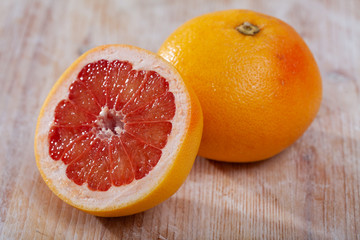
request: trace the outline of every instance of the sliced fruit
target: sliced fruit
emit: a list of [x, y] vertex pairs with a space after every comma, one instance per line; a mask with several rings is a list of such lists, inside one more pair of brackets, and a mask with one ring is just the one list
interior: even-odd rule
[[35, 153], [38, 168], [47, 185], [56, 195], [69, 204], [83, 211], [100, 216], [119, 216], [133, 214], [151, 208], [171, 196], [183, 183], [192, 166], [199, 147], [202, 131], [202, 112], [198, 101], [191, 89], [187, 88], [178, 72], [167, 62], [153, 53], [136, 47], [124, 45], [106, 45], [90, 50], [73, 63], [57, 82], [46, 99], [39, 116], [35, 137]]

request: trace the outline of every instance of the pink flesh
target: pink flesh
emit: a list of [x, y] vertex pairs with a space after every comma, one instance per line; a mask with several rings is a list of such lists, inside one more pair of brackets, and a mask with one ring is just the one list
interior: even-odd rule
[[49, 133], [49, 154], [53, 160], [61, 160], [67, 165], [66, 176], [78, 185], [87, 184], [89, 189], [95, 191], [106, 191], [112, 186], [119, 186], [128, 184], [145, 176], [156, 166], [162, 154], [162, 150], [165, 146], [172, 129], [171, 121], [175, 114], [175, 103], [174, 95], [170, 92], [167, 80], [154, 71], [134, 70], [129, 62], [116, 60], [111, 62], [103, 60], [87, 64], [80, 72], [77, 78], [70, 87], [68, 98], [59, 102], [55, 110], [55, 117]]

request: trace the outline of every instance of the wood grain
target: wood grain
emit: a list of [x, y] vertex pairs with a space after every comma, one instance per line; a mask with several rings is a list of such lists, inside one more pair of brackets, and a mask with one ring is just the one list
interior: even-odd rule
[[[199, 0], [172, 1], [168, 0], [134, 1], [70, 1], [40, 0], [20, 1], [2, 0], [0, 4], [0, 157], [0, 238], [5, 239], [360, 239], [360, 27], [360, 2], [356, 0], [339, 1], [333, 0], [273, 1], [257, 0], [238, 1], [234, 0], [213, 1]], [[207, 12], [231, 8], [248, 8], [278, 17], [293, 26], [305, 39], [318, 62], [323, 79], [323, 101], [319, 114], [309, 129], [297, 142], [280, 154], [266, 161], [250, 164], [238, 164], [220, 163], [198, 157], [188, 178], [178, 192], [165, 202], [146, 212], [122, 218], [99, 218], [81, 212], [63, 203], [45, 185], [36, 168], [33, 150], [33, 139], [37, 115], [48, 92], [61, 73], [84, 51], [95, 46], [110, 43], [126, 43], [156, 51], [168, 34], [188, 19]]]

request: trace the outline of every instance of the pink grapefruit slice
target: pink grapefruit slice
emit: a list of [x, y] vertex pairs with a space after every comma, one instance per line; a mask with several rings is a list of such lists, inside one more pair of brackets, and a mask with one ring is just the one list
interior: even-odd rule
[[189, 173], [197, 154], [202, 134], [202, 114], [200, 105], [192, 90], [187, 87], [174, 67], [155, 54], [136, 47], [124, 45], [105, 45], [90, 50], [73, 63], [59, 79], [49, 94], [40, 112], [35, 137], [35, 155], [38, 168], [45, 182], [54, 193], [65, 202], [83, 211], [100, 216], [118, 216], [129, 215], [146, 210], [158, 204], [174, 194], [184, 181]]

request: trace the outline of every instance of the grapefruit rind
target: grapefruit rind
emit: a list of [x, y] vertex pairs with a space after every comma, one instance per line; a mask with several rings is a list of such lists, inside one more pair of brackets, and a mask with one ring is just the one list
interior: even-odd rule
[[[321, 74], [311, 51], [298, 33], [290, 26], [281, 20], [249, 10], [234, 9], [214, 12], [193, 18], [182, 25], [167, 37], [159, 49], [158, 54], [174, 65], [183, 77], [195, 91], [201, 104], [204, 116], [204, 130], [198, 154], [202, 157], [225, 162], [253, 162], [267, 159], [279, 153], [296, 141], [308, 128], [318, 112], [321, 104], [322, 92]], [[259, 32], [252, 36], [242, 34], [236, 29], [246, 22], [261, 28]]]

